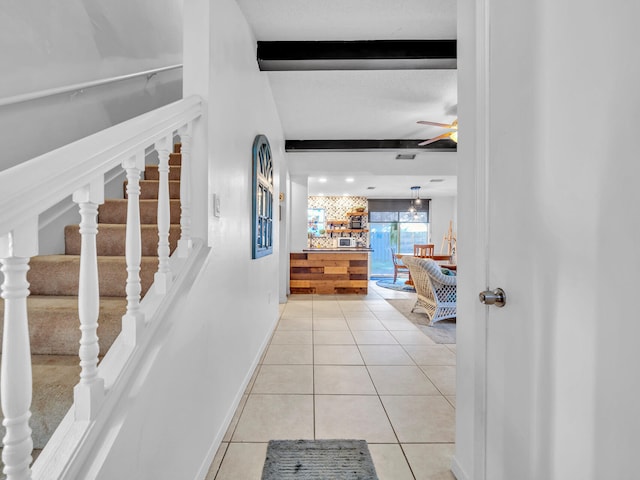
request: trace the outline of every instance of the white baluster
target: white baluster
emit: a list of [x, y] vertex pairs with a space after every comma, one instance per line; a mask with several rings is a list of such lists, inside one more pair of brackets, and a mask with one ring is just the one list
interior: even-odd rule
[[170, 251], [169, 244], [170, 212], [169, 189], [169, 158], [170, 152], [169, 148], [170, 142], [167, 137], [156, 144], [159, 160], [159, 181], [158, 204], [158, 234], [159, 238], [158, 247], [158, 258], [159, 262], [158, 269], [154, 277], [155, 291], [160, 294], [166, 293], [171, 281], [171, 272], [169, 266], [169, 255]]
[[124, 341], [130, 345], [135, 345], [144, 324], [144, 315], [140, 310], [141, 288], [140, 274], [141, 256], [141, 229], [139, 196], [140, 198], [140, 173], [144, 168], [144, 151], [135, 156], [127, 159], [121, 163], [127, 174], [127, 199], [126, 248], [125, 252], [128, 276], [126, 284], [127, 311], [123, 318], [122, 329]]
[[30, 343], [28, 329], [27, 298], [29, 294], [27, 276], [29, 258], [37, 254], [37, 241], [38, 237], [37, 218], [10, 233], [0, 238], [0, 256], [1, 270], [4, 275], [4, 282], [2, 286], [2, 297], [5, 301], [4, 308], [4, 326], [2, 356], [2, 364], [0, 374], [0, 401], [4, 416], [3, 424], [7, 430], [3, 440], [2, 459], [4, 463], [3, 471], [7, 480], [30, 480], [33, 442], [29, 422], [31, 416], [30, 407], [32, 399], [32, 377]]
[[104, 380], [98, 376], [97, 362], [98, 364], [99, 346], [97, 332], [100, 301], [96, 242], [98, 205], [104, 201], [104, 182], [102, 177], [73, 194], [73, 201], [79, 205], [81, 220], [80, 226], [81, 244], [78, 302], [81, 336], [79, 353], [81, 370], [79, 383], [74, 387], [74, 396], [75, 418], [79, 420], [93, 420], [104, 396]]
[[183, 258], [188, 256], [189, 252], [192, 247], [191, 228], [191, 155], [192, 125], [190, 122], [180, 134], [181, 140], [181, 172], [180, 195], [181, 215], [180, 219], [181, 229], [181, 236], [178, 245], [178, 255]]

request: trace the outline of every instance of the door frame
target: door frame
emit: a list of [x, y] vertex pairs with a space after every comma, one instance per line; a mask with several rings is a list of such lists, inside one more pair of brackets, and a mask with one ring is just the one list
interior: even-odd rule
[[456, 450], [452, 462], [452, 471], [458, 480], [486, 480], [487, 422], [487, 327], [489, 310], [478, 301], [478, 292], [489, 288], [489, 240], [490, 226], [488, 222], [489, 201], [490, 141], [490, 0], [458, 0], [458, 115], [461, 133], [458, 151], [458, 261], [460, 273], [458, 283], [458, 331], [456, 417]]

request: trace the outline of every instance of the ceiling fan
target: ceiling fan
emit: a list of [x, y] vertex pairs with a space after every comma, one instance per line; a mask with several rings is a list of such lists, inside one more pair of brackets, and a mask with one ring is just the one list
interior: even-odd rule
[[419, 146], [423, 146], [428, 145], [442, 139], [450, 138], [452, 140], [457, 143], [458, 135], [458, 120], [456, 119], [450, 124], [446, 124], [434, 122], [426, 121], [419, 121], [416, 123], [420, 124], [434, 126], [448, 129], [452, 131], [450, 131], [425, 141], [418, 144]]

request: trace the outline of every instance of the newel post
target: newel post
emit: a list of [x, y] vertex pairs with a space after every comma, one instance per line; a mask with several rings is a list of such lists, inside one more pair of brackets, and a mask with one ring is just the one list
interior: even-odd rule
[[180, 195], [181, 215], [180, 219], [181, 227], [181, 236], [178, 243], [178, 253], [179, 257], [183, 258], [187, 257], [192, 247], [191, 226], [191, 155], [192, 129], [192, 122], [179, 131], [181, 142], [181, 167], [180, 190]]
[[159, 159], [159, 169], [158, 212], [158, 234], [159, 238], [158, 247], [158, 270], [154, 277], [154, 286], [156, 293], [165, 294], [168, 289], [172, 279], [169, 264], [169, 256], [170, 252], [169, 241], [170, 217], [169, 176], [170, 138], [166, 137], [155, 144]]
[[79, 205], [81, 220], [80, 227], [81, 245], [78, 303], [81, 336], [79, 353], [81, 370], [79, 383], [74, 388], [74, 396], [75, 418], [79, 420], [93, 420], [104, 396], [104, 380], [98, 376], [98, 364], [99, 346], [97, 332], [100, 301], [99, 296], [99, 283], [96, 242], [98, 205], [104, 202], [104, 179], [100, 178], [73, 193], [73, 201]]
[[140, 195], [140, 174], [144, 169], [144, 152], [140, 152], [134, 156], [123, 160], [122, 166], [126, 171], [127, 181], [127, 213], [125, 254], [128, 274], [126, 284], [127, 310], [122, 320], [122, 329], [126, 344], [135, 345], [144, 323], [144, 314], [140, 311], [141, 289], [140, 273], [141, 267], [141, 228], [139, 199]]
[[0, 237], [0, 254], [1, 270], [4, 275], [4, 282], [2, 286], [2, 297], [5, 301], [4, 310], [4, 330], [2, 344], [2, 364], [0, 372], [0, 402], [4, 416], [3, 424], [6, 430], [3, 440], [2, 459], [7, 480], [31, 480], [30, 464], [32, 460], [31, 453], [33, 448], [32, 433], [28, 423], [31, 416], [30, 408], [32, 400], [32, 373], [27, 308], [27, 298], [29, 294], [27, 276], [29, 258], [38, 254], [38, 224], [36, 218]]

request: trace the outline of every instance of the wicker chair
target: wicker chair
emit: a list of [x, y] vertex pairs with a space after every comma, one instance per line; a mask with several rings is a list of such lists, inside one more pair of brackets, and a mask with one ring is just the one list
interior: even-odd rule
[[403, 262], [408, 265], [413, 280], [417, 295], [417, 301], [412, 310], [412, 312], [419, 308], [424, 309], [430, 322], [429, 325], [433, 325], [437, 321], [456, 317], [456, 313], [457, 277], [443, 274], [440, 267], [434, 260], [414, 257], [403, 257]]

